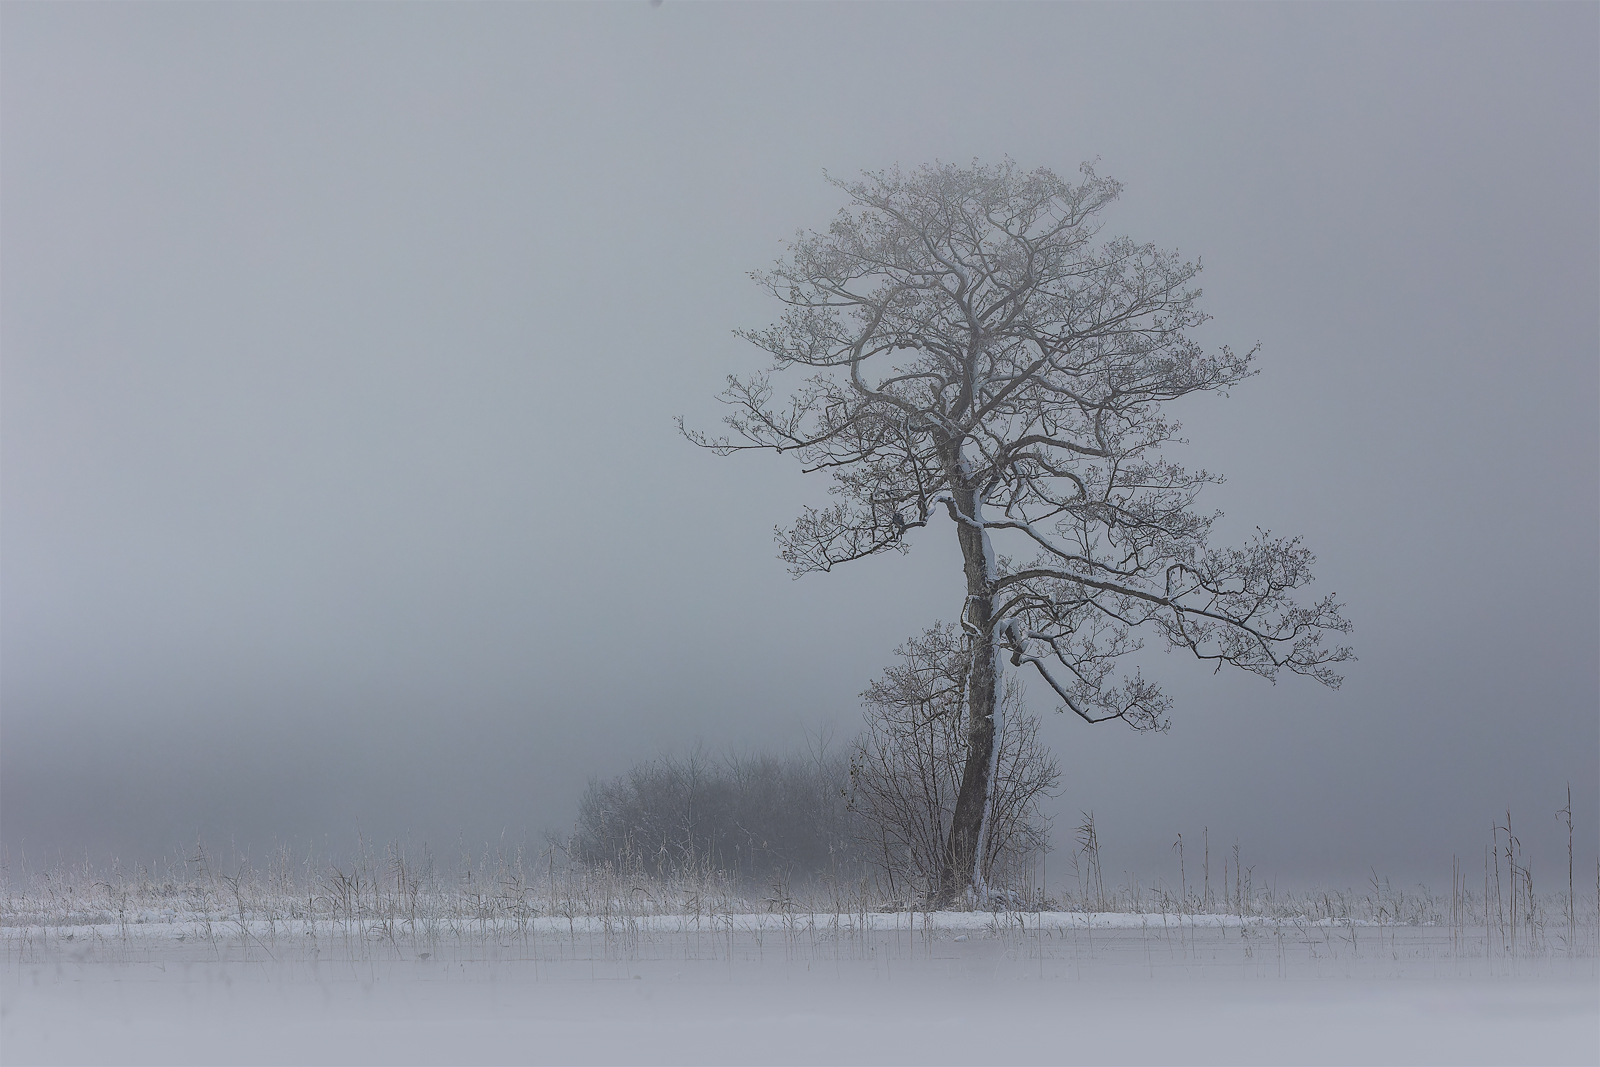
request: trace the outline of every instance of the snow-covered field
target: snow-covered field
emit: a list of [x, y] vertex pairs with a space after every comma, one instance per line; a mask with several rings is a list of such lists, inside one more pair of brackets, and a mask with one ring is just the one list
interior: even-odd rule
[[1600, 1063], [1600, 962], [1592, 952], [1570, 957], [1553, 941], [1510, 957], [1483, 928], [1188, 916], [978, 912], [908, 914], [549, 917], [426, 939], [385, 924], [157, 921], [125, 925], [7, 928], [0, 1005], [0, 1060], [9, 1065], [44, 1063]]

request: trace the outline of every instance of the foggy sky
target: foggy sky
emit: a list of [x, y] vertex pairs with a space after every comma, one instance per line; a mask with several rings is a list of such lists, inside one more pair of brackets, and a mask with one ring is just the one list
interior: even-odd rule
[[1476, 858], [1508, 806], [1539, 877], [1566, 847], [1552, 814], [1573, 787], [1582, 863], [1593, 863], [1600, 796], [1600, 390], [1597, 21], [1595, 6], [713, 6], [5, 5], [0, 12], [0, 836], [12, 866], [87, 856], [141, 863], [204, 838], [218, 851], [262, 855], [275, 843], [521, 841], [570, 824], [584, 783], [665, 751], [802, 745], [821, 729], [843, 744], [859, 720], [858, 694], [903, 639], [961, 606], [955, 537], [937, 524], [915, 535], [915, 550], [793, 582], [776, 556], [771, 529], [827, 495], [785, 456], [712, 457], [678, 438], [672, 416], [714, 430], [724, 375], [758, 368], [759, 352], [730, 334], [779, 314], [745, 273], [770, 265], [799, 227], [823, 228], [843, 201], [823, 179], [896, 164], [1010, 158], [1070, 175], [1087, 158], [1127, 186], [1106, 227], [1204, 259], [1205, 346], [1261, 344], [1260, 375], [1232, 393], [1173, 405], [1191, 443], [1177, 458], [1229, 477], [1202, 502], [1227, 511], [1221, 534], [1239, 542], [1254, 526], [1303, 535], [1357, 627], [1343, 690], [1227, 675], [1157, 652], [1145, 660], [1178, 697], [1170, 733], [1152, 737], [1048, 715], [1044, 735], [1065, 769], [1056, 838], [1065, 849], [1078, 811], [1095, 810], [1109, 868], [1168, 877], [1176, 834], [1240, 843], [1259, 880], [1446, 880], [1452, 854]]

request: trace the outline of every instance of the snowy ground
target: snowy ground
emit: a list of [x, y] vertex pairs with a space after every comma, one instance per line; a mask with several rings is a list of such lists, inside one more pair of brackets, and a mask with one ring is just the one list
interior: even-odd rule
[[1207, 916], [1198, 925], [1168, 917], [945, 913], [933, 915], [642, 917], [619, 921], [550, 919], [450, 938], [419, 938], [415, 931], [324, 922], [6, 929], [0, 1005], [0, 1059], [5, 1063], [1293, 1063], [1600, 1063], [1600, 962], [1592, 953], [1570, 959], [1556, 946], [1516, 958], [1500, 955], [1482, 929], [1236, 920]]

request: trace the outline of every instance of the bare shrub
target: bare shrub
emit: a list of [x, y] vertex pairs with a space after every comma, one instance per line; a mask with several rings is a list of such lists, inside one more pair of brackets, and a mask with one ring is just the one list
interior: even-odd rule
[[[864, 848], [885, 874], [892, 895], [917, 895], [929, 900], [937, 891], [940, 872], [949, 866], [950, 827], [967, 760], [968, 737], [966, 686], [970, 673], [970, 650], [964, 635], [953, 625], [938, 624], [896, 649], [897, 660], [863, 693], [867, 726], [858, 739], [851, 757], [852, 809], [863, 817]], [[1048, 848], [1048, 824], [1039, 807], [1060, 779], [1059, 764], [1038, 741], [1039, 718], [1022, 712], [1020, 685], [1014, 676], [1006, 679], [1000, 703], [1002, 730], [995, 755], [994, 786], [983, 832], [983, 864], [993, 886], [1014, 880], [1032, 857]]]

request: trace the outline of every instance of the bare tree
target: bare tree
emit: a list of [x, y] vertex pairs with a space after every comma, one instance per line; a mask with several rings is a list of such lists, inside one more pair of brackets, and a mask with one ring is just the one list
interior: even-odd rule
[[[865, 852], [876, 855], [894, 893], [914, 886], [924, 900], [936, 900], [943, 871], [948, 867], [949, 831], [966, 760], [967, 738], [965, 689], [970, 672], [971, 646], [957, 627], [940, 623], [896, 649], [897, 661], [863, 693], [867, 726], [857, 740], [850, 764], [852, 809], [862, 816]], [[1022, 693], [1016, 676], [1007, 677], [1000, 700], [1006, 711], [992, 786], [990, 825], [982, 867], [989, 873], [1020, 865], [1046, 847], [1048, 826], [1039, 806], [1060, 779], [1059, 766], [1038, 741], [1038, 717], [1021, 713]]]
[[[1332, 664], [1350, 658], [1348, 648], [1323, 646], [1324, 633], [1349, 630], [1331, 596], [1301, 607], [1292, 593], [1310, 582], [1313, 557], [1298, 541], [1260, 533], [1243, 548], [1214, 548], [1208, 539], [1216, 514], [1196, 510], [1196, 495], [1214, 477], [1178, 466], [1163, 451], [1179, 441], [1165, 405], [1192, 392], [1224, 392], [1250, 375], [1253, 353], [1203, 352], [1189, 334], [1207, 318], [1197, 309], [1199, 265], [1123, 237], [1098, 242], [1098, 215], [1122, 189], [1086, 164], [1076, 185], [1044, 169], [1024, 173], [1009, 161], [996, 166], [926, 166], [906, 176], [895, 169], [836, 184], [852, 199], [825, 233], [801, 233], [772, 271], [753, 276], [788, 308], [772, 327], [740, 333], [775, 359], [770, 371], [728, 381], [731, 437], [687, 436], [723, 454], [750, 448], [796, 453], [806, 470], [831, 472], [836, 505], [806, 511], [780, 538], [783, 556], [797, 576], [881, 552], [908, 550], [908, 531], [948, 515], [962, 551], [965, 588], [960, 624], [973, 649], [967, 683], [969, 738], [940, 892], [947, 900], [972, 884], [981, 892], [1003, 660], [1034, 668], [1069, 709], [1090, 723], [1115, 718], [1141, 729], [1165, 728], [1170, 699], [1136, 670], [1118, 669], [1147, 631], [1199, 658], [1273, 678], [1284, 669], [1336, 687]], [[797, 370], [807, 375], [779, 396], [772, 375]]]

